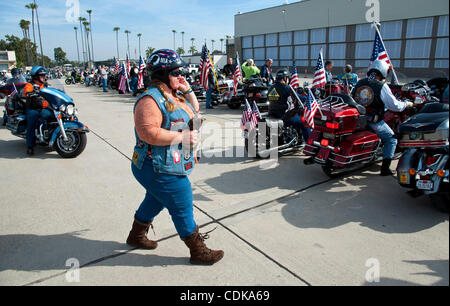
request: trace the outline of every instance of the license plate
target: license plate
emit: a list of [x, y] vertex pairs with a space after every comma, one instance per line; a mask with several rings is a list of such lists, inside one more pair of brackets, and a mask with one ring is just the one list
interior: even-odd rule
[[326, 139], [331, 139], [331, 140], [335, 138], [335, 135], [334, 134], [324, 133], [323, 132], [323, 137]]
[[248, 96], [249, 97], [253, 97], [253, 93], [249, 93]]
[[402, 183], [407, 184], [408, 182], [408, 174], [406, 172], [402, 172], [401, 174], [400, 172], [400, 176], [399, 180], [401, 184]]
[[417, 182], [417, 188], [421, 190], [432, 190], [433, 188], [433, 182], [431, 181], [424, 180], [420, 180], [418, 181]]

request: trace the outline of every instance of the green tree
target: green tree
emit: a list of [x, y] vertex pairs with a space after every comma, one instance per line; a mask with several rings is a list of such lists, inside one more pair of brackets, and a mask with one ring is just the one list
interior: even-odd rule
[[33, 58], [37, 57], [37, 46], [33, 43], [26, 39], [22, 39], [16, 36], [12, 35], [5, 35], [5, 39], [0, 39], [0, 50], [4, 50], [15, 51], [16, 59], [16, 67], [24, 67], [27, 63], [27, 43], [30, 48], [30, 53]]
[[192, 45], [189, 50], [189, 53], [191, 53], [191, 55], [195, 55], [193, 54], [198, 52], [197, 51], [196, 47]]
[[[35, 21], [34, 14], [36, 7], [37, 6], [33, 3], [32, 3], [25, 5], [25, 7], [32, 10], [32, 21], [33, 39], [34, 45], [36, 45], [35, 27]], [[34, 56], [35, 60], [37, 59], [36, 55]]]
[[183, 48], [181, 47], [180, 47], [175, 51], [180, 55], [186, 54], [185, 53], [185, 52]]
[[56, 47], [58, 48], [54, 48], [54, 55], [55, 61], [58, 65], [62, 65], [66, 63], [68, 61], [66, 57], [66, 53], [63, 51], [61, 47]]
[[146, 58], [148, 58], [155, 50], [156, 49], [152, 47], [148, 47], [145, 52], [146, 52]]

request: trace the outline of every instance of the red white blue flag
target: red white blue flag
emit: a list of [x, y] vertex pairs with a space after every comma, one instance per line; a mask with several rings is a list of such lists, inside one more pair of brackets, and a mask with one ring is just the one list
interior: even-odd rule
[[312, 88], [320, 87], [320, 88], [325, 86], [326, 82], [326, 78], [324, 65], [323, 60], [323, 54], [322, 47], [319, 54], [319, 56], [316, 67], [315, 68], [315, 73], [313, 81]]
[[290, 83], [291, 87], [295, 89], [299, 87], [300, 87], [300, 82], [298, 76], [297, 69], [295, 64], [294, 62], [293, 67], [291, 77]]
[[247, 127], [247, 123], [250, 122], [252, 115], [252, 109], [249, 104], [247, 100], [245, 101], [244, 110], [241, 119], [241, 127], [242, 129], [246, 129]]
[[200, 81], [203, 86], [204, 90], [208, 90], [209, 85], [208, 83], [208, 79], [210, 71], [211, 65], [209, 54], [206, 44], [202, 47], [202, 52], [200, 60], [200, 71], [201, 75], [200, 77]]
[[143, 76], [143, 71], [145, 67], [145, 64], [141, 56], [140, 55], [139, 62], [139, 67], [138, 80], [138, 84], [137, 88], [140, 89], [144, 87]]
[[308, 126], [314, 129], [314, 116], [318, 109], [318, 105], [316, 100], [310, 89], [308, 89], [308, 94], [306, 102], [304, 106], [304, 112], [303, 116]]

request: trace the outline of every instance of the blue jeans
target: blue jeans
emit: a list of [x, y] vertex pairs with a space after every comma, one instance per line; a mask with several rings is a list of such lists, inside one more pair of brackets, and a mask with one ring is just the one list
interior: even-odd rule
[[206, 108], [212, 107], [212, 106], [211, 102], [212, 98], [213, 87], [211, 86], [209, 86], [208, 90], [206, 92]]
[[86, 77], [85, 80], [85, 85], [88, 86], [89, 84], [89, 77]]
[[103, 91], [106, 92], [107, 92], [107, 79], [103, 78], [102, 77]]
[[308, 140], [311, 129], [306, 127], [304, 123], [301, 120], [300, 116], [297, 113], [295, 116], [288, 118], [290, 119], [285, 119], [285, 123], [292, 126], [298, 130], [301, 130], [303, 138], [305, 142]]
[[35, 130], [42, 119], [43, 120], [47, 120], [53, 115], [51, 111], [46, 109], [39, 110], [27, 109], [26, 112], [27, 125], [26, 138], [26, 143], [28, 148], [32, 148], [35, 146], [36, 140]]
[[138, 77], [133, 77], [130, 82], [130, 88], [133, 92], [134, 94], [137, 93]]
[[397, 139], [393, 137], [394, 133], [390, 127], [383, 121], [379, 121], [378, 123], [371, 123], [369, 124], [370, 128], [374, 131], [384, 144], [383, 151], [383, 159], [392, 159], [394, 155], [396, 149], [397, 143]]
[[144, 162], [143, 168], [140, 171], [132, 162], [132, 170], [133, 174], [137, 180], [146, 190], [146, 196], [135, 214], [135, 218], [142, 223], [147, 223], [153, 221], [156, 216], [165, 208], [167, 208], [180, 238], [186, 238], [195, 231], [197, 226], [194, 220], [193, 213], [193, 196], [190, 182], [187, 176], [181, 176], [155, 173], [153, 169], [152, 161], [148, 156]]

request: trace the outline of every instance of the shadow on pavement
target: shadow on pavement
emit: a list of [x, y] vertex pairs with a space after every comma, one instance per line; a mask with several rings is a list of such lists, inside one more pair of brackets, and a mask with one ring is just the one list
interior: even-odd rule
[[[52, 235], [43, 235], [43, 236], [28, 234], [0, 235], [0, 252], [2, 255], [0, 259], [0, 272], [8, 270], [21, 271], [42, 271], [67, 269], [71, 267], [66, 266], [66, 259], [75, 258], [80, 262], [80, 267], [87, 264], [90, 266], [125, 266], [130, 267], [134, 266], [145, 267], [179, 265], [189, 265], [189, 251], [186, 247], [186, 257], [177, 257], [159, 256], [154, 254], [155, 250], [148, 250], [148, 254], [143, 255], [132, 253], [123, 253], [125, 252], [134, 249], [124, 243], [120, 243], [112, 241], [106, 241], [90, 240], [80, 236], [83, 231]], [[98, 260], [99, 254], [104, 254], [102, 260]], [[127, 254], [119, 259], [116, 258], [122, 254]], [[23, 253], [25, 250], [27, 254]]]
[[336, 228], [348, 223], [357, 222], [360, 226], [369, 228], [375, 231], [386, 233], [413, 233], [428, 229], [449, 219], [448, 214], [438, 212], [432, 205], [428, 197], [411, 198], [403, 188], [399, 186], [394, 178], [380, 177], [377, 172], [365, 172], [338, 180], [334, 180], [326, 184], [314, 188], [299, 195], [294, 195], [279, 202], [285, 204], [282, 209], [282, 214], [286, 221], [297, 227], [305, 229], [313, 228], [326, 229]]
[[41, 146], [37, 145], [34, 149], [34, 155], [30, 156], [26, 154], [26, 148], [27, 150], [25, 139], [18, 138], [13, 140], [4, 140], [0, 139], [0, 158], [13, 159], [57, 159], [62, 158], [57, 154], [58, 153], [47, 146]]
[[[436, 286], [449, 286], [449, 279], [448, 275], [449, 267], [449, 260], [425, 260], [423, 261], [403, 261], [407, 263], [426, 266], [431, 271], [426, 273], [414, 273], [414, 275], [426, 275], [441, 278], [431, 285]], [[402, 280], [395, 279], [391, 278], [385, 278], [381, 277], [378, 282], [367, 282], [362, 285], [369, 286], [423, 286], [423, 284], [419, 284]]]

